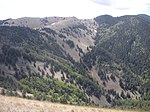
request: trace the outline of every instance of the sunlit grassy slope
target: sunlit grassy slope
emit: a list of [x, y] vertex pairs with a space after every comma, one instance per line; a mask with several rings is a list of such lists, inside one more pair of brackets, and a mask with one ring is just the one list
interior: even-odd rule
[[75, 106], [59, 104], [46, 102], [31, 100], [24, 99], [15, 97], [1, 96], [0, 94], [0, 112], [136, 112], [134, 111], [128, 111], [111, 109], [97, 108], [83, 107], [79, 106]]

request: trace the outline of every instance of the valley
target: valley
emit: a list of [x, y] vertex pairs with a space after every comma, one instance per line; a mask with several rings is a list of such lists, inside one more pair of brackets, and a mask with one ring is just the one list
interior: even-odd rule
[[[3, 90], [2, 94], [7, 96], [17, 96], [36, 100], [52, 102], [65, 104], [85, 106], [94, 106], [119, 108], [128, 109], [141, 109], [145, 111], [149, 111], [150, 99], [150, 24], [150, 17], [145, 15], [134, 15], [117, 17], [113, 17], [109, 15], [104, 15], [93, 18], [95, 19], [79, 19], [75, 17], [56, 17], [34, 18], [26, 17], [15, 19], [0, 20], [0, 86]], [[14, 91], [19, 91], [21, 95], [17, 95]], [[8, 97], [1, 96], [1, 98], [6, 98], [8, 101]], [[49, 110], [40, 110], [44, 112]], [[32, 97], [28, 97], [29, 93]], [[24, 100], [22, 99], [15, 98], [19, 100]], [[71, 111], [70, 109], [65, 111]], [[96, 111], [101, 111], [101, 109]], [[23, 99], [27, 101], [29, 100]], [[110, 110], [106, 110], [106, 112]]]

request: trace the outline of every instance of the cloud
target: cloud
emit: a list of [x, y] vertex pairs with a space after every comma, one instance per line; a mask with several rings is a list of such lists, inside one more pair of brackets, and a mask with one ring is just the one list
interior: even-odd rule
[[100, 5], [109, 6], [113, 5], [111, 4], [113, 3], [109, 0], [91, 0], [91, 1]]
[[123, 7], [121, 8], [120, 6], [119, 8], [115, 8], [115, 9], [120, 10], [129, 10], [131, 8], [127, 7]]
[[[108, 14], [115, 16], [128, 15], [133, 15], [137, 14], [142, 13], [150, 14], [150, 0], [135, 0], [137, 1], [133, 0], [103, 0], [103, 1], [101, 0], [90, 0], [93, 2], [98, 5], [99, 5], [99, 7], [105, 6], [104, 10], [108, 10]], [[104, 1], [104, 3], [102, 2]]]
[[93, 18], [100, 15], [108, 14], [114, 16], [129, 15], [142, 14], [150, 14], [150, 0], [104, 0], [0, 0], [0, 19], [14, 18], [25, 17], [41, 17], [60, 16], [66, 17], [70, 16], [74, 16], [78, 18], [84, 19]]

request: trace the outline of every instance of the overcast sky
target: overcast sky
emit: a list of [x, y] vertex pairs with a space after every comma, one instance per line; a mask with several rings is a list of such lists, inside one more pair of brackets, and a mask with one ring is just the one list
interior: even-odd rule
[[58, 16], [69, 17], [74, 16], [78, 18], [84, 19], [93, 18], [100, 15], [108, 14], [114, 16], [129, 15], [142, 14], [146, 14], [150, 15], [150, 0], [0, 0], [0, 19], [14, 18], [25, 17], [43, 17]]

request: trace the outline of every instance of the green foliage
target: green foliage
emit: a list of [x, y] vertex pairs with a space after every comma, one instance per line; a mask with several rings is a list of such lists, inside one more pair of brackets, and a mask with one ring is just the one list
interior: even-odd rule
[[51, 34], [56, 35], [57, 34], [56, 31], [53, 30], [49, 28], [45, 28], [41, 29]]
[[142, 111], [149, 112], [150, 108], [150, 101], [138, 100], [119, 100], [114, 102], [113, 103], [113, 107], [115, 107], [125, 109], [138, 109]]
[[14, 78], [11, 76], [10, 76], [3, 74], [0, 73], [0, 83], [1, 87], [3, 87], [7, 89], [16, 90], [18, 87], [18, 83], [15, 78]]
[[[120, 84], [121, 87], [125, 90], [129, 90], [133, 92], [137, 91], [141, 93], [143, 99], [145, 100], [145, 99], [149, 100], [150, 88], [149, 90], [150, 78], [150, 60], [149, 56], [150, 52], [150, 37], [149, 39], [150, 31], [150, 24], [146, 21], [141, 18], [139, 18], [136, 16], [125, 16], [117, 18], [107, 15], [103, 15], [105, 16], [100, 16], [96, 18], [95, 19], [99, 25], [98, 29], [97, 30], [98, 32], [96, 36], [96, 43], [95, 41], [96, 46], [88, 53], [83, 57], [83, 61], [84, 61], [90, 70], [95, 65], [99, 67], [99, 71], [98, 72], [102, 80], [106, 79], [105, 73], [106, 69], [106, 68], [121, 79]], [[122, 93], [122, 97], [125, 98], [123, 94]], [[114, 81], [116, 80], [112, 77]], [[104, 72], [101, 71], [103, 70]]]
[[70, 48], [74, 48], [75, 47], [74, 42], [70, 40], [66, 40], [67, 45], [68, 44]]
[[18, 60], [19, 57], [21, 57], [20, 51], [18, 49], [12, 48], [8, 45], [3, 45], [1, 49], [2, 49], [2, 54], [0, 54], [1, 55], [0, 60], [1, 64], [2, 63], [8, 64], [15, 65]]
[[62, 81], [57, 80], [49, 78], [35, 77], [29, 77], [24, 79], [23, 79], [20, 81], [21, 85], [20, 84], [20, 89], [23, 90], [28, 91], [26, 92], [34, 94], [34, 97], [39, 100], [48, 100], [54, 102], [58, 102], [72, 104], [87, 104], [89, 103], [87, 98], [83, 90], [79, 89], [80, 88], [72, 84], [68, 84]]

